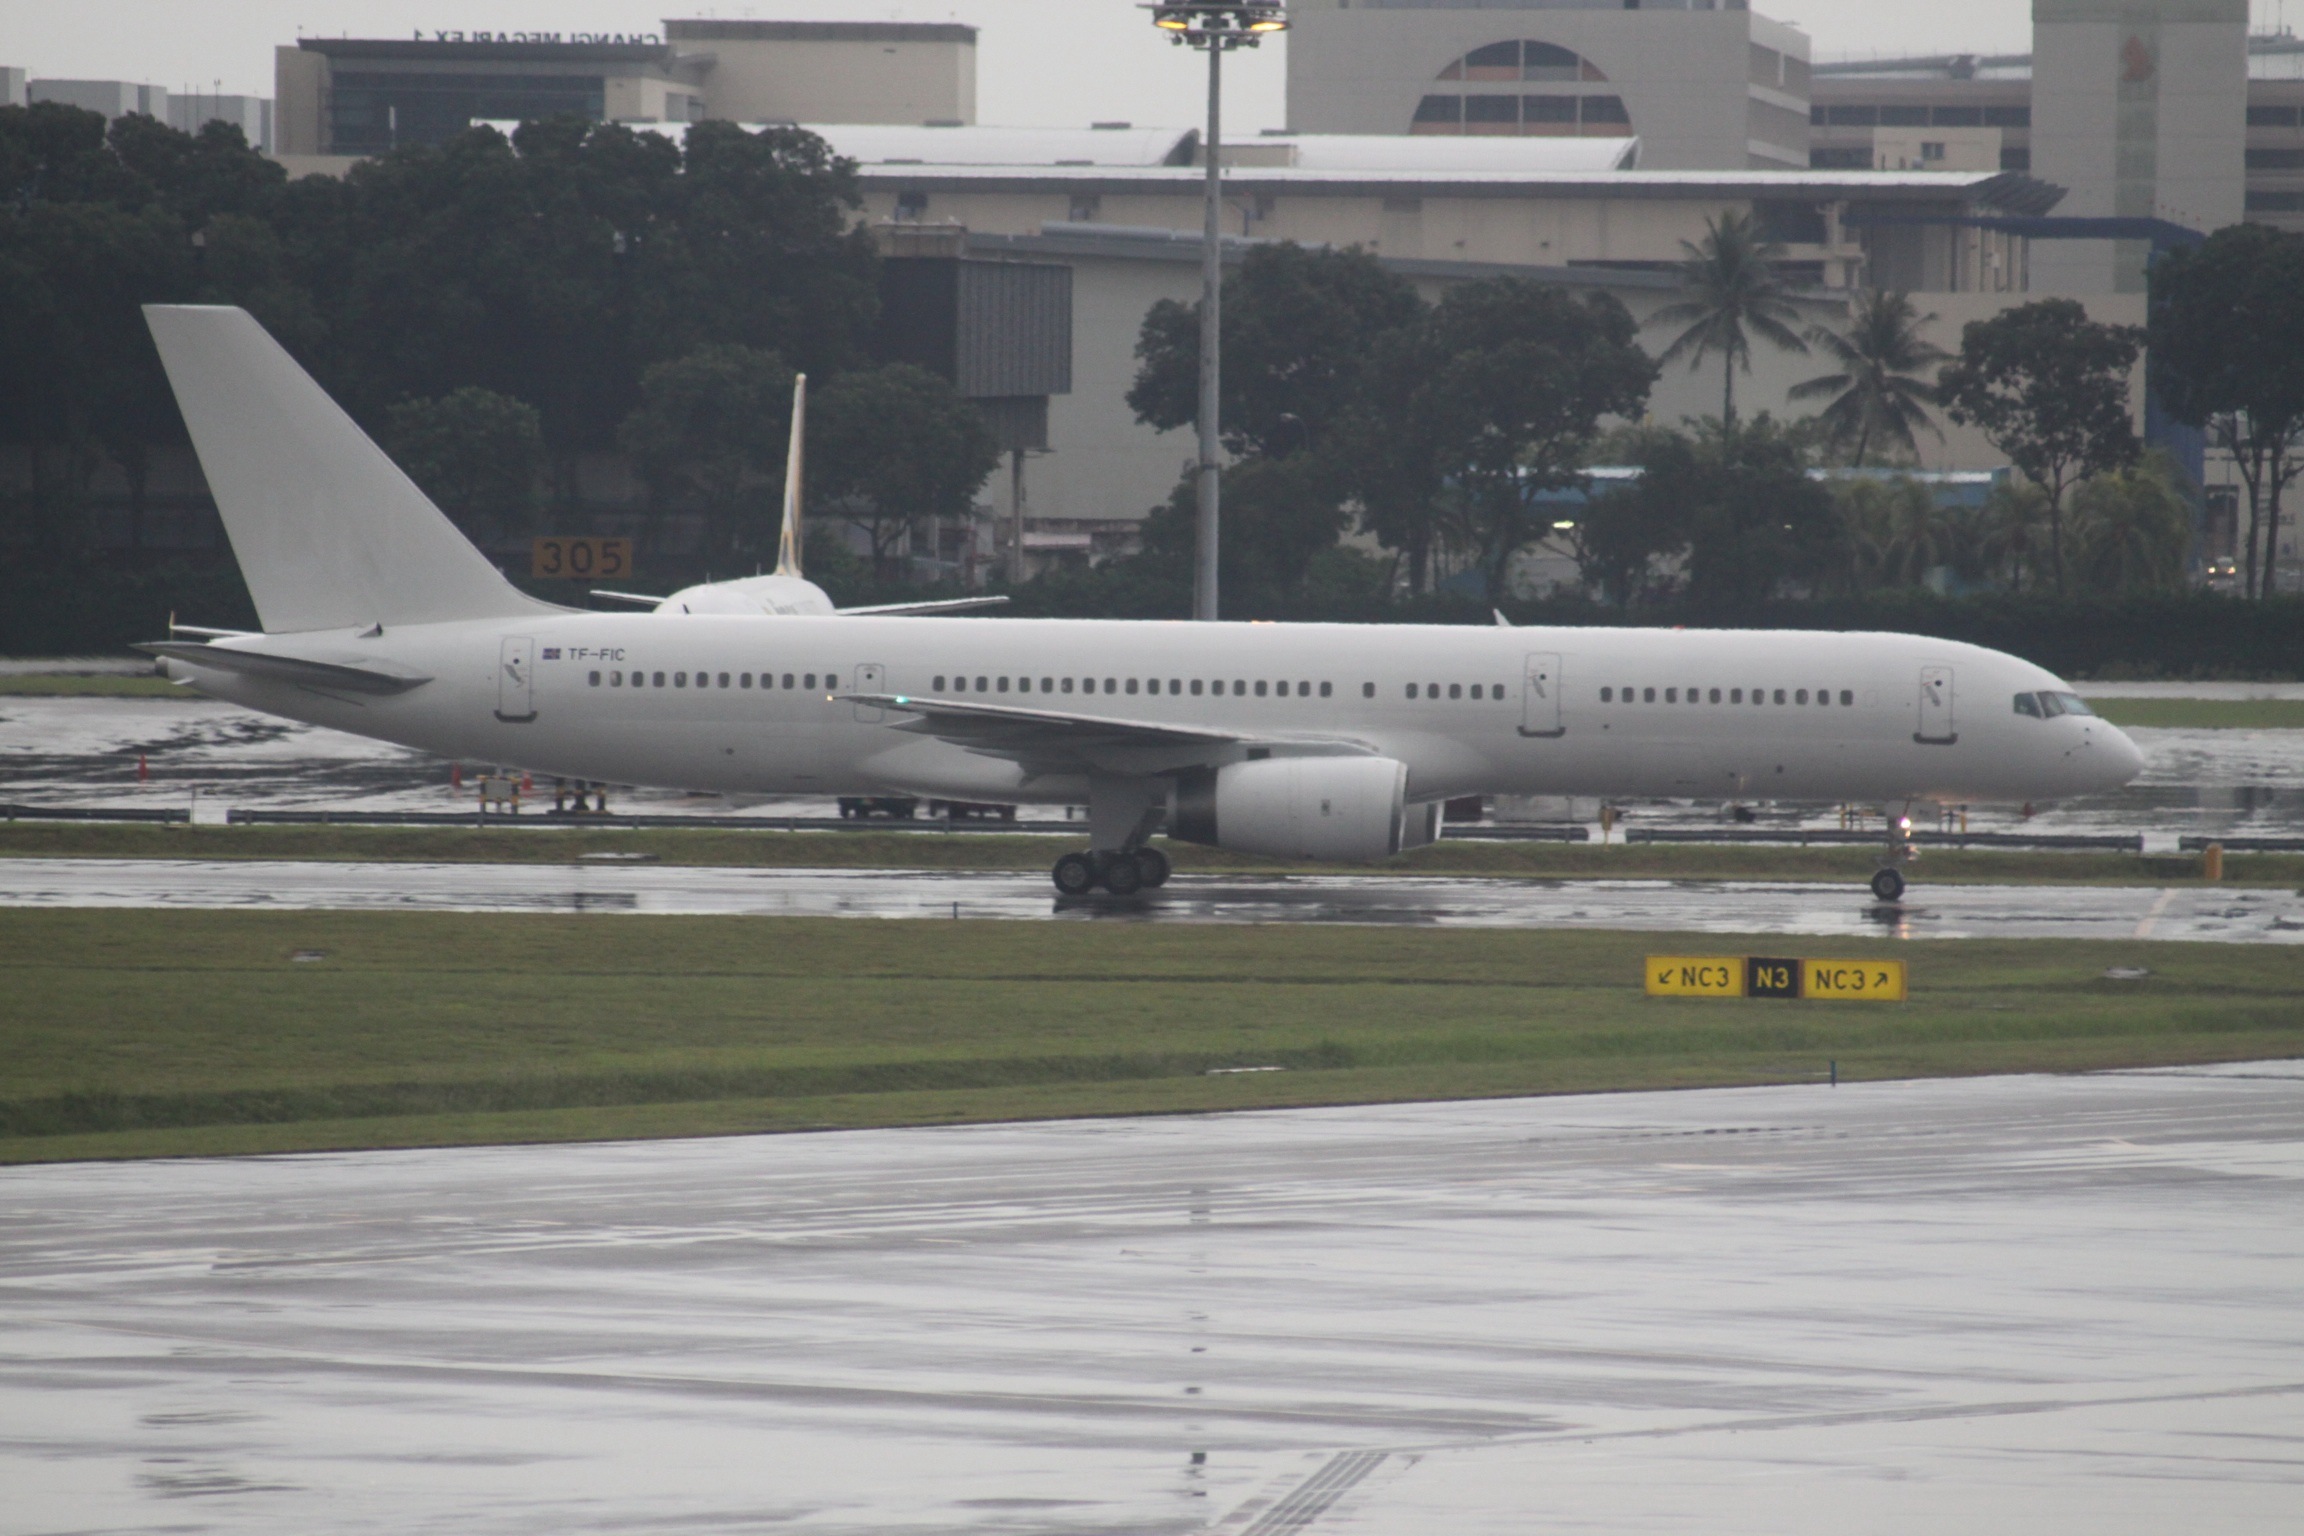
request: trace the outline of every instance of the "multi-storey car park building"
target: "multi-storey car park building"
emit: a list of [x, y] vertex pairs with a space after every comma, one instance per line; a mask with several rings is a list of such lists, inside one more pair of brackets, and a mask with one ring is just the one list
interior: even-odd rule
[[328, 170], [402, 145], [438, 143], [476, 122], [566, 115], [639, 124], [683, 123], [711, 118], [754, 122], [973, 123], [975, 116], [975, 28], [959, 24], [668, 20], [660, 33], [440, 33], [405, 40], [307, 38], [275, 50], [279, 153], [296, 170]]

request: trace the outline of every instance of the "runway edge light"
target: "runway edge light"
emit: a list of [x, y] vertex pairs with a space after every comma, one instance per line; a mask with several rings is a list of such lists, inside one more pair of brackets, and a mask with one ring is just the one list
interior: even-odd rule
[[1894, 960], [1824, 959], [1779, 957], [1704, 956], [1647, 956], [1644, 963], [1644, 987], [1648, 996], [1830, 1000], [1906, 1001], [1908, 980], [1906, 961]]

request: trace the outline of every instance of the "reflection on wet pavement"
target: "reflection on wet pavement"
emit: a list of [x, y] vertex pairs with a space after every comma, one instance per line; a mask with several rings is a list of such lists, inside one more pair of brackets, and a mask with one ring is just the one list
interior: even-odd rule
[[2276, 889], [1915, 884], [1901, 904], [1881, 904], [1855, 884], [1722, 881], [1535, 881], [1354, 875], [1269, 877], [1179, 876], [1159, 891], [1129, 898], [1057, 899], [1042, 876], [1027, 873], [807, 870], [697, 867], [88, 859], [0, 859], [0, 906], [582, 912], [1153, 922], [1278, 922], [1591, 928], [1924, 938], [2057, 936], [2293, 943], [2304, 941], [2304, 894]]

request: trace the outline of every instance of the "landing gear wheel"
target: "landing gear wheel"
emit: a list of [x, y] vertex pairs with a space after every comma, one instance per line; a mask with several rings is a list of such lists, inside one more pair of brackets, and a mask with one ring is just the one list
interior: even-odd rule
[[1145, 884], [1142, 866], [1134, 854], [1122, 853], [1110, 857], [1104, 863], [1102, 871], [1102, 883], [1111, 894], [1124, 897], [1136, 894]]
[[1094, 863], [1085, 854], [1073, 853], [1062, 856], [1053, 866], [1052, 879], [1059, 893], [1065, 896], [1082, 896], [1093, 890], [1097, 883], [1097, 871]]
[[1875, 897], [1883, 902], [1895, 902], [1901, 899], [1906, 889], [1906, 882], [1900, 872], [1893, 868], [1881, 868], [1871, 877], [1870, 888]]
[[1148, 846], [1136, 850], [1133, 856], [1139, 872], [1141, 886], [1145, 889], [1157, 889], [1166, 883], [1172, 871], [1171, 861], [1163, 851]]

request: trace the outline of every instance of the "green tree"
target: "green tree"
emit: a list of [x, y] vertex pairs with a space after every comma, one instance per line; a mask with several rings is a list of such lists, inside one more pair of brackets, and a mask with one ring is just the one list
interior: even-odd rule
[[2048, 495], [2029, 480], [2007, 480], [1995, 486], [1987, 499], [1978, 526], [1976, 558], [1984, 570], [2012, 591], [2021, 594], [2036, 580], [2045, 560], [2049, 539]]
[[1950, 355], [1920, 334], [1937, 316], [1916, 314], [1907, 294], [1873, 289], [1860, 292], [1852, 301], [1846, 330], [1812, 326], [1808, 338], [1838, 365], [1837, 370], [1793, 385], [1788, 398], [1797, 401], [1830, 398], [1818, 418], [1835, 444], [1854, 444], [1850, 464], [1860, 468], [1875, 440], [1900, 446], [1907, 454], [1917, 454], [1916, 429], [1925, 428], [1941, 436], [1925, 408], [1936, 401], [1936, 387], [1918, 372], [1949, 360]]
[[1658, 359], [1665, 365], [1687, 357], [1693, 372], [1717, 352], [1723, 364], [1722, 429], [1735, 431], [1734, 380], [1738, 370], [1751, 371], [1751, 338], [1754, 334], [1782, 350], [1805, 354], [1808, 345], [1795, 328], [1801, 318], [1777, 269], [1784, 248], [1765, 238], [1751, 215], [1731, 210], [1707, 221], [1707, 233], [1700, 242], [1681, 241], [1685, 256], [1680, 268], [1682, 299], [1655, 312], [1650, 323], [1685, 326]]
[[1636, 344], [1636, 324], [1620, 303], [1604, 293], [1578, 296], [1519, 278], [1493, 278], [1453, 288], [1432, 310], [1424, 354], [1433, 364], [1412, 407], [1442, 451], [1441, 466], [1462, 493], [1491, 601], [1502, 599], [1509, 560], [1538, 531], [1537, 495], [1581, 484], [1589, 450], [1607, 417], [1636, 417], [1643, 409], [1658, 367]]
[[1890, 479], [1860, 478], [1836, 483], [1831, 490], [1841, 523], [1839, 583], [1858, 594], [1873, 588], [1919, 585], [1938, 566], [1959, 564], [1962, 551], [1961, 531], [1921, 483], [1901, 476]]
[[2132, 467], [2083, 481], [2073, 490], [2071, 512], [2076, 568], [2091, 590], [2099, 592], [2179, 591], [2185, 586], [2186, 559], [2192, 532], [2192, 507], [2177, 487], [2177, 469], [2157, 452]]
[[467, 386], [438, 399], [400, 402], [387, 411], [382, 444], [405, 472], [475, 542], [486, 544], [530, 531], [539, 503], [538, 490], [544, 457], [539, 413], [522, 401], [474, 386]]
[[[1324, 447], [1364, 401], [1371, 351], [1381, 337], [1417, 323], [1424, 308], [1410, 284], [1362, 250], [1307, 249], [1292, 242], [1252, 248], [1224, 283], [1220, 415], [1225, 445], [1232, 454], [1275, 456]], [[1163, 431], [1193, 424], [1198, 400], [1199, 305], [1161, 299], [1146, 313], [1137, 342], [1138, 372], [1127, 398], [1138, 419]]]
[[1952, 420], [1977, 426], [2046, 497], [2049, 568], [2056, 593], [2065, 591], [2063, 504], [2067, 487], [2078, 479], [2117, 470], [2134, 462], [2139, 450], [2130, 412], [2129, 379], [2144, 335], [2140, 329], [2093, 322], [2077, 300], [2047, 298], [1965, 326], [1960, 356], [1941, 371], [1937, 390]]
[[999, 462], [998, 448], [974, 407], [940, 376], [907, 363], [840, 374], [811, 400], [807, 490], [812, 505], [845, 519], [868, 534], [876, 576], [885, 581], [895, 575], [900, 546], [914, 525], [927, 518], [964, 518], [972, 514], [975, 494]]
[[641, 402], [619, 429], [619, 442], [636, 460], [658, 515], [677, 510], [698, 514], [702, 524], [702, 554], [722, 571], [738, 569], [747, 557], [764, 558], [776, 545], [774, 478], [781, 473], [789, 434], [793, 373], [776, 353], [730, 343], [708, 345], [685, 357], [651, 366], [641, 377]]
[[2200, 247], [2172, 252], [2153, 265], [2147, 338], [2153, 387], [2170, 416], [2205, 431], [2234, 461], [2248, 495], [2242, 590], [2250, 596], [2269, 596], [2283, 491], [2304, 466], [2298, 452], [2304, 445], [2304, 238], [2255, 223], [2220, 229]]

